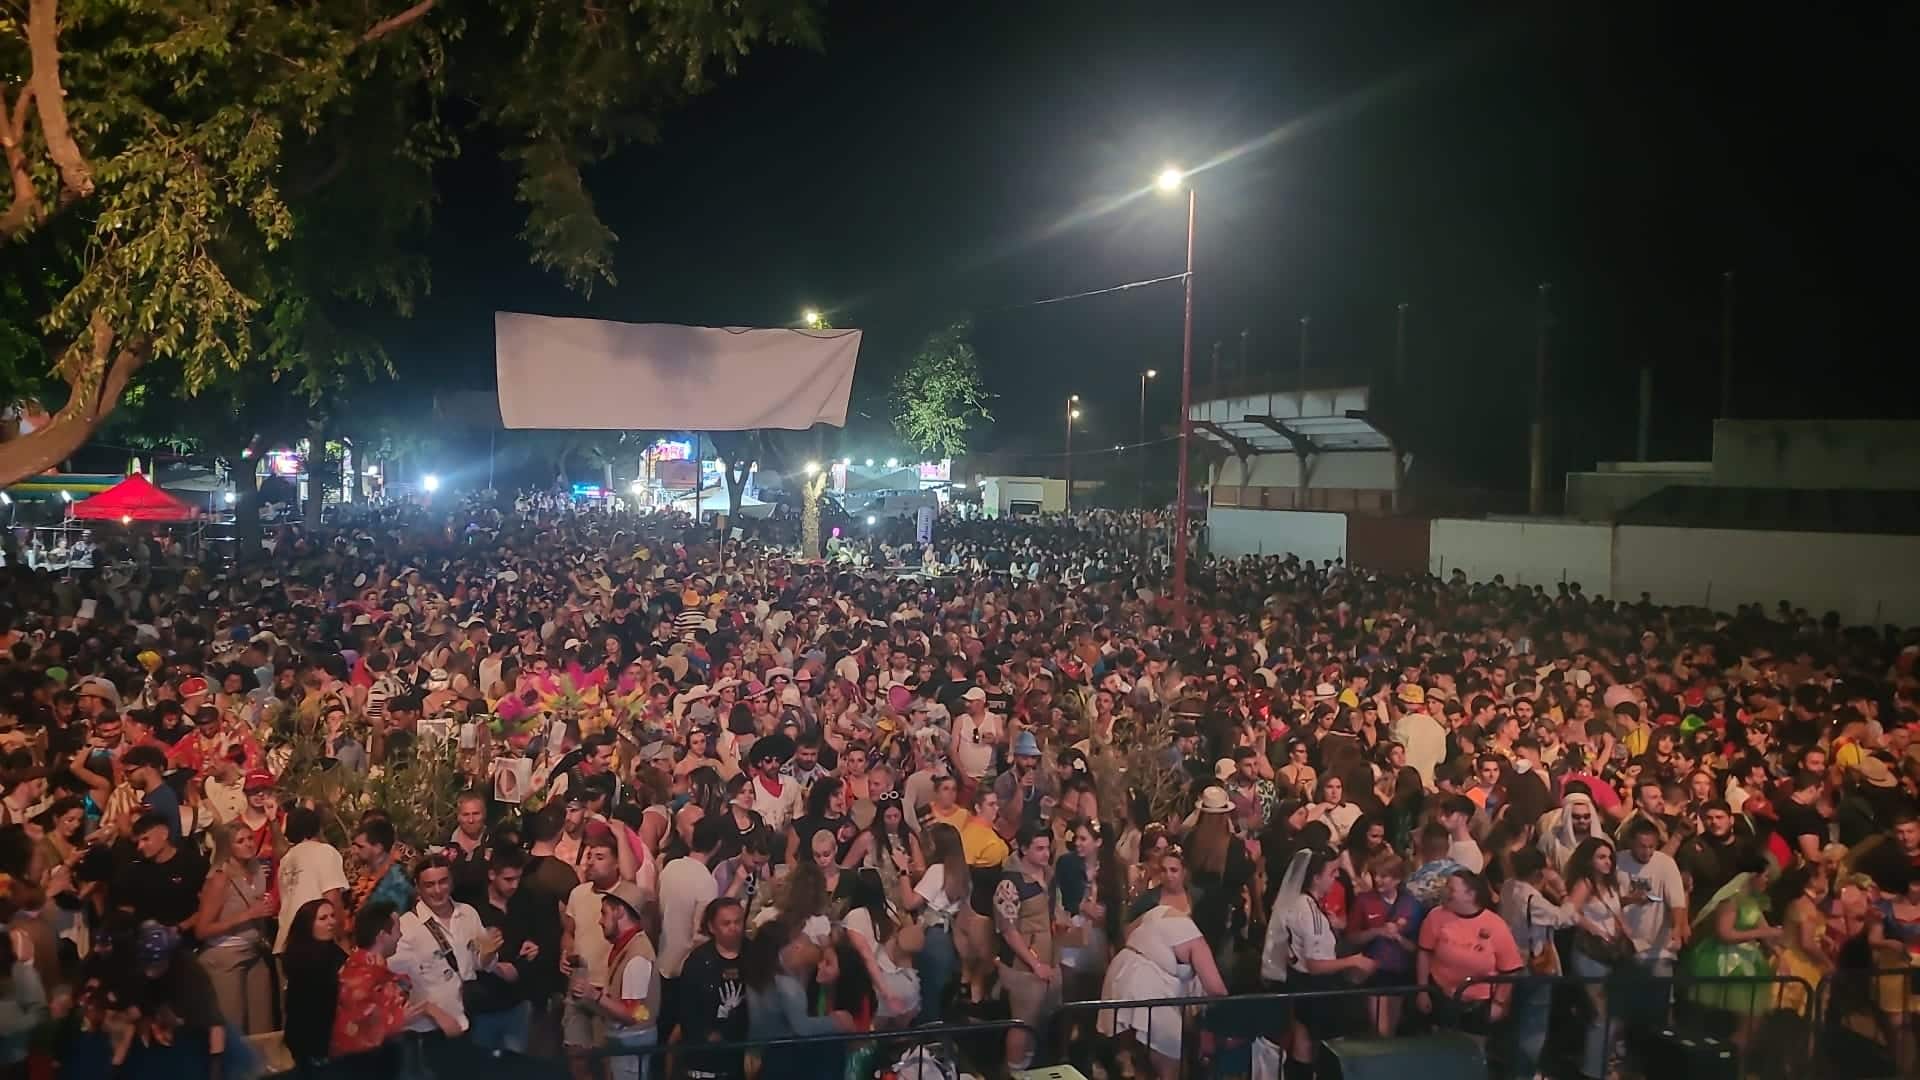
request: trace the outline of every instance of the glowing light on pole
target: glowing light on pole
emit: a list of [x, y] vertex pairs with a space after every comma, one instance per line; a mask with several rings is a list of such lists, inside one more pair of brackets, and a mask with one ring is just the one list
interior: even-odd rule
[[426, 474], [422, 480], [422, 487], [429, 493], [434, 493], [440, 488], [440, 480], [438, 476], [434, 474]]
[[1176, 500], [1173, 545], [1173, 595], [1177, 619], [1184, 625], [1187, 579], [1189, 456], [1191, 432], [1192, 334], [1194, 283], [1194, 241], [1197, 198], [1195, 186], [1186, 183], [1186, 174], [1176, 166], [1169, 165], [1157, 176], [1156, 185], [1162, 192], [1172, 194], [1184, 185], [1188, 193], [1187, 206], [1186, 267], [1184, 277], [1183, 337]]

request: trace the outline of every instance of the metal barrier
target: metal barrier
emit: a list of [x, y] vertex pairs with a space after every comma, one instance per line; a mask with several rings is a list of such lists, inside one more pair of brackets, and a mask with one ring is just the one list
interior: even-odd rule
[[[1157, 1035], [1165, 1047], [1179, 1046], [1178, 1059], [1191, 1063], [1197, 1058], [1198, 1041], [1186, 1036], [1202, 1031], [1223, 1042], [1251, 1041], [1254, 1036], [1263, 1034], [1284, 1045], [1289, 1020], [1305, 1010], [1314, 1013], [1311, 1026], [1322, 1029], [1352, 1027], [1352, 1033], [1371, 1031], [1368, 1004], [1373, 999], [1395, 999], [1407, 1004], [1421, 992], [1413, 986], [1377, 987], [1353, 986], [1299, 991], [1273, 991], [1215, 996], [1185, 996], [1145, 999], [1066, 1002], [1051, 1018], [1056, 1034], [1056, 1060], [1076, 1065], [1083, 1074], [1092, 1054], [1116, 1052], [1129, 1038], [1143, 1048], [1154, 1048]], [[1100, 1039], [1074, 1038], [1081, 1017], [1091, 1022]], [[1169, 1026], [1176, 1032], [1173, 1042], [1167, 1042]]]
[[[1030, 1024], [1015, 1019], [778, 1038], [698, 1043], [678, 1042], [631, 1047], [603, 1045], [581, 1054], [582, 1058], [615, 1062], [636, 1059], [637, 1073], [649, 1080], [662, 1080], [668, 1073], [654, 1061], [664, 1058], [699, 1058], [702, 1069], [723, 1077], [745, 1076], [742, 1061], [747, 1054], [760, 1054], [764, 1076], [769, 1052], [780, 1054], [784, 1065], [778, 1075], [804, 1075], [810, 1078], [841, 1075], [846, 1058], [866, 1047], [895, 1048], [889, 1057], [883, 1048], [884, 1064], [916, 1047], [938, 1046], [945, 1060], [955, 1064], [957, 1073], [962, 1062], [961, 1044], [987, 1036], [1004, 1036], [1007, 1031], [1020, 1030], [1028, 1032], [1038, 1047], [1039, 1035]], [[1002, 1060], [1001, 1039], [993, 1039], [993, 1059], [974, 1072], [998, 1073]]]
[[[1624, 1049], [1630, 1059], [1665, 1055], [1667, 1042], [1727, 1051], [1736, 1067], [1743, 1056], [1765, 1061], [1782, 1076], [1815, 1060], [1819, 1001], [1813, 985], [1796, 976], [1697, 976], [1684, 973], [1659, 974], [1637, 968], [1598, 975], [1556, 975], [1518, 974], [1468, 978], [1450, 997], [1459, 1016], [1481, 1016], [1479, 1007], [1502, 987], [1509, 988], [1498, 1016], [1489, 1011], [1482, 1017], [1492, 1059], [1504, 1075], [1535, 1075], [1546, 1057], [1578, 1054], [1576, 1072], [1603, 1076]], [[1563, 1024], [1556, 1028], [1556, 991], [1577, 989], [1584, 1001], [1578, 1050], [1569, 1049], [1574, 1034]]]
[[1871, 1078], [1920, 1075], [1920, 966], [1904, 965], [1858, 970], [1839, 970], [1823, 978], [1817, 990], [1819, 1010], [1816, 1057], [1821, 1076]]

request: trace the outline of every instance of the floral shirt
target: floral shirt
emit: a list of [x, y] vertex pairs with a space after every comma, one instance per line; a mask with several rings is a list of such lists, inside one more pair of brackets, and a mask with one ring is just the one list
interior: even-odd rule
[[339, 1057], [377, 1049], [405, 1027], [408, 990], [405, 981], [388, 969], [385, 959], [365, 949], [359, 949], [347, 959], [339, 974], [339, 995], [330, 1045], [331, 1056]]

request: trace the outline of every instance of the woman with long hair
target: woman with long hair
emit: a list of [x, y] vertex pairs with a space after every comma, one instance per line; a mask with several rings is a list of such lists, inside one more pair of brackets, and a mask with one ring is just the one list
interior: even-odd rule
[[925, 867], [918, 836], [907, 824], [903, 799], [897, 791], [882, 791], [874, 800], [875, 812], [872, 823], [857, 836], [848, 854], [848, 862], [854, 865], [879, 870], [885, 879], [891, 880], [900, 875], [917, 873]]
[[916, 923], [897, 924], [890, 912], [887, 893], [878, 871], [865, 869], [848, 873], [852, 880], [850, 906], [842, 922], [846, 942], [852, 945], [872, 981], [876, 994], [875, 1026], [887, 1028], [903, 1027], [913, 1022], [921, 1006], [922, 991], [919, 977], [912, 958], [925, 941]]
[[78, 797], [67, 796], [56, 799], [35, 821], [42, 833], [35, 844], [31, 876], [35, 881], [45, 882], [47, 873], [57, 866], [63, 866], [71, 870], [88, 848], [85, 842], [85, 802]]
[[945, 1012], [946, 997], [959, 961], [953, 938], [953, 919], [966, 908], [971, 885], [971, 876], [958, 830], [949, 825], [935, 823], [926, 828], [930, 856], [926, 870], [910, 888], [906, 876], [901, 877], [898, 901], [903, 910], [916, 914], [925, 939], [922, 949], [914, 956], [921, 981], [921, 1023], [938, 1023]]
[[[1631, 934], [1625, 923], [1619, 873], [1614, 862], [1614, 845], [1608, 839], [1591, 837], [1581, 842], [1568, 859], [1565, 877], [1568, 890], [1566, 905], [1577, 913], [1571, 963], [1573, 975], [1601, 981], [1632, 961], [1634, 951]], [[1596, 981], [1583, 986], [1593, 1010], [1587, 1026], [1581, 1065], [1581, 1075], [1592, 1080], [1608, 1075], [1609, 1058], [1619, 1034], [1619, 1021], [1609, 1012], [1604, 982]]]
[[267, 921], [278, 911], [252, 829], [237, 821], [214, 827], [214, 863], [202, 886], [196, 926], [201, 945], [199, 961], [213, 987], [223, 1017], [238, 1030], [249, 1036], [273, 1030], [273, 986], [267, 962]]
[[[1228, 991], [1206, 939], [1192, 918], [1182, 912], [1182, 905], [1163, 902], [1129, 926], [1126, 945], [1107, 970], [1100, 995], [1107, 1000], [1146, 1000], [1183, 996], [1197, 983], [1201, 994], [1223, 998]], [[1183, 1014], [1178, 1006], [1101, 1010], [1098, 1015], [1098, 1031], [1110, 1037], [1130, 1032], [1148, 1049], [1157, 1074], [1164, 1080], [1179, 1076], [1182, 1058]], [[1163, 860], [1161, 890], [1163, 901], [1184, 899], [1187, 891], [1186, 865], [1180, 847], [1170, 847]]]
[[294, 914], [279, 963], [286, 982], [284, 1042], [302, 1076], [316, 1073], [328, 1057], [338, 995], [339, 974], [348, 954], [337, 937], [341, 928], [340, 914], [330, 900], [322, 898], [307, 902]]
[[[782, 1039], [857, 1030], [853, 1015], [835, 1009], [814, 1016], [809, 1008], [810, 984], [822, 956], [821, 946], [794, 932], [785, 921], [776, 921], [758, 929], [744, 944], [740, 960], [750, 1038], [757, 1041]], [[762, 1055], [759, 1080], [813, 1080], [817, 1077], [839, 1075], [833, 1066], [842, 1060], [837, 1047], [789, 1046]]]

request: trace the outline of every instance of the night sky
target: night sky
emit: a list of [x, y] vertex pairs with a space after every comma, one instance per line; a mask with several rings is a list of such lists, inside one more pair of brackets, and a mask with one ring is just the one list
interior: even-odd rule
[[1416, 454], [1472, 487], [1522, 490], [1537, 284], [1552, 282], [1556, 467], [1632, 455], [1638, 368], [1655, 369], [1654, 457], [1706, 457], [1717, 402], [1721, 272], [1738, 273], [1736, 413], [1747, 416], [1913, 416], [1911, 296], [1916, 188], [1915, 5], [1602, 5], [1347, 3], [833, 4], [823, 51], [756, 53], [737, 78], [668, 118], [660, 144], [630, 149], [591, 173], [592, 188], [620, 240], [617, 284], [583, 300], [526, 266], [504, 172], [478, 152], [445, 169], [434, 297], [392, 343], [411, 379], [490, 388], [493, 308], [679, 323], [787, 325], [809, 305], [866, 332], [860, 381], [880, 387], [928, 328], [969, 312], [999, 421], [984, 445], [1055, 450], [1065, 395], [1086, 397], [1088, 446], [1133, 440], [1138, 370], [1161, 369], [1150, 408], [1168, 425], [1177, 415], [1180, 291], [1175, 283], [1053, 306], [1030, 301], [1172, 273], [1181, 269], [1184, 205], [1143, 191], [1163, 163], [1221, 162], [1200, 174], [1195, 377], [1204, 383], [1214, 340], [1234, 366], [1248, 330], [1250, 368], [1293, 375], [1300, 315], [1312, 316], [1312, 366], [1366, 377], [1389, 366], [1395, 304], [1409, 302], [1409, 363], [1417, 396], [1402, 422]]

